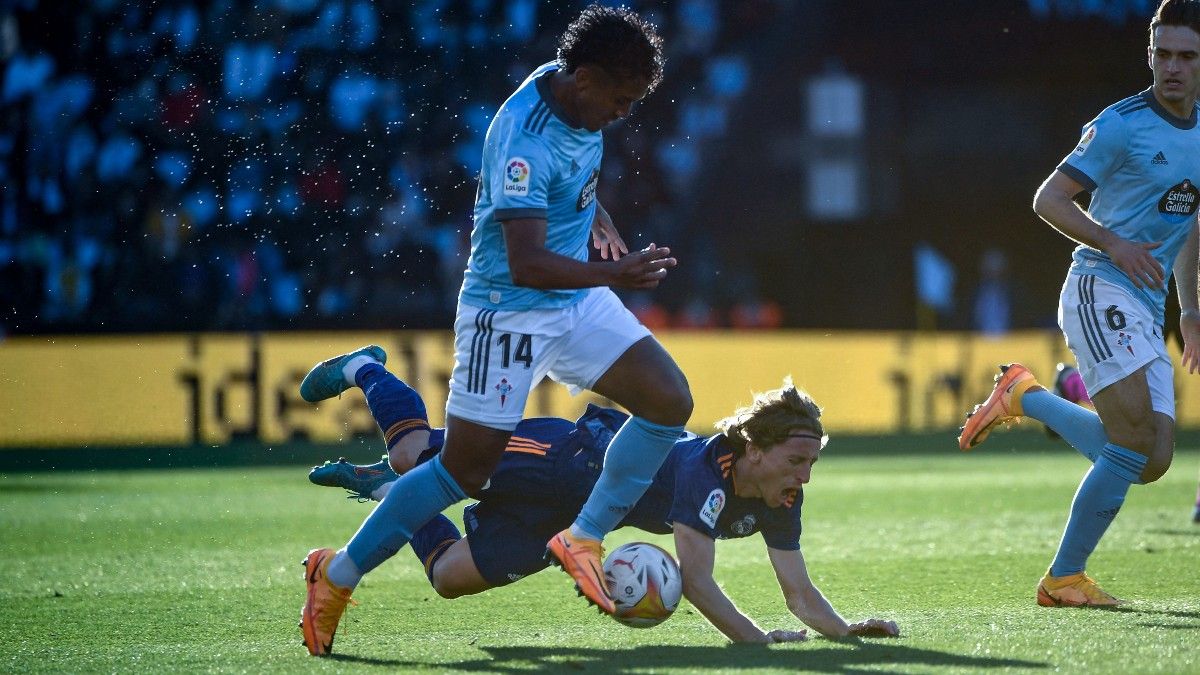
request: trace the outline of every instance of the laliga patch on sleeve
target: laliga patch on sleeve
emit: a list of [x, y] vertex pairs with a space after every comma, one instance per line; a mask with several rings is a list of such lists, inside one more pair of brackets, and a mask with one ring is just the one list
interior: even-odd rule
[[719, 488], [713, 490], [707, 498], [699, 513], [700, 520], [711, 527], [716, 528], [718, 517], [724, 506], [726, 501], [725, 493]]
[[528, 161], [521, 157], [513, 157], [508, 160], [506, 164], [504, 186], [504, 192], [512, 195], [523, 196], [528, 194], [532, 167]]
[[1092, 126], [1087, 129], [1074, 151], [1075, 154], [1082, 155], [1095, 137], [1096, 135], [1096, 127]]

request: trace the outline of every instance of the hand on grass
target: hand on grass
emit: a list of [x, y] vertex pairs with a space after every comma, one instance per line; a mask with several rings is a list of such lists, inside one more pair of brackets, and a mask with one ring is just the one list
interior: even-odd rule
[[897, 623], [893, 621], [878, 619], [870, 619], [852, 624], [848, 628], [850, 635], [861, 637], [898, 637], [900, 632]]
[[808, 639], [807, 630], [794, 631], [784, 630], [774, 630], [766, 634], [767, 642], [771, 644], [780, 643], [804, 641]]

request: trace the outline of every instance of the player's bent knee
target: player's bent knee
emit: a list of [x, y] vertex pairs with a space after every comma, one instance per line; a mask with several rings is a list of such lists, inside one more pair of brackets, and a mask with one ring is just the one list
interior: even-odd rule
[[445, 599], [454, 599], [467, 594], [465, 590], [451, 581], [443, 579], [435, 573], [432, 585], [436, 593], [441, 597]]
[[430, 581], [435, 592], [441, 597], [447, 599], [454, 599], [465, 594], [456, 576], [450, 568], [454, 567], [448, 559], [454, 556], [452, 551], [434, 564]]
[[489, 589], [491, 587], [483, 579], [474, 575], [457, 574], [453, 571], [443, 574], [437, 573], [439, 568], [435, 567], [432, 582], [433, 588], [438, 595], [445, 599], [454, 599], [465, 596], [477, 594]]
[[694, 408], [694, 401], [686, 381], [677, 386], [670, 388], [662, 400], [662, 414], [669, 424], [685, 424], [690, 418]]
[[1164, 465], [1157, 465], [1151, 462], [1146, 465], [1140, 476], [1140, 483], [1145, 484], [1155, 482], [1165, 474], [1169, 468], [1170, 464], [1169, 462]]
[[694, 402], [686, 380], [681, 379], [679, 382], [665, 383], [656, 388], [643, 410], [633, 411], [636, 415], [656, 423], [671, 426], [685, 424], [690, 418], [694, 408]]
[[1165, 451], [1157, 451], [1149, 459], [1140, 476], [1141, 482], [1146, 483], [1154, 482], [1166, 474], [1171, 465], [1173, 457], [1173, 448], [1166, 448]]
[[1154, 456], [1157, 442], [1157, 435], [1155, 429], [1151, 426], [1139, 427], [1128, 429], [1121, 432], [1111, 433], [1109, 437], [1111, 442], [1117, 445], [1150, 457]]
[[388, 449], [387, 453], [389, 464], [393, 471], [401, 475], [414, 468], [421, 452], [430, 447], [429, 439], [431, 434], [428, 429], [418, 429], [410, 432], [394, 442]]
[[435, 592], [442, 598], [451, 600], [468, 594], [464, 589], [450, 584], [439, 584], [435, 582], [434, 587]]
[[477, 469], [461, 471], [458, 475], [453, 475], [453, 477], [465, 494], [472, 498], [477, 497], [479, 493], [490, 478], [491, 472], [489, 466], [489, 470], [481, 470]]
[[388, 457], [389, 467], [398, 475], [403, 475], [412, 468], [412, 465], [408, 462], [406, 457], [397, 452], [389, 451]]
[[476, 497], [495, 469], [496, 463], [492, 461], [480, 461], [476, 463], [470, 463], [462, 461], [447, 461], [443, 452], [443, 464], [450, 476], [464, 493], [471, 497]]

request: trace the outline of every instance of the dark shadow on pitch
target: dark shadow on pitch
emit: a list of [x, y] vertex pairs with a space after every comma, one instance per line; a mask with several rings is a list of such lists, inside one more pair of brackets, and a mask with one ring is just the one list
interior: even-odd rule
[[1171, 536], [1194, 537], [1200, 537], [1200, 526], [1196, 525], [1192, 525], [1185, 527], [1166, 529], [1147, 529], [1146, 533], [1151, 534]]
[[819, 672], [861, 672], [884, 665], [902, 673], [921, 667], [939, 666], [955, 668], [1017, 668], [1040, 669], [1053, 666], [1046, 662], [1007, 658], [973, 656], [905, 646], [896, 640], [871, 640], [836, 646], [817, 640], [808, 643], [767, 648], [762, 646], [724, 646], [645, 645], [629, 649], [615, 649], [515, 646], [479, 646], [487, 657], [436, 664], [398, 659], [378, 659], [335, 654], [328, 658], [344, 662], [393, 667], [435, 667], [468, 672], [504, 673], [545, 673], [571, 671], [615, 673], [633, 673], [655, 668], [712, 668], [750, 671], [767, 668], [798, 669]]
[[419, 663], [398, 659], [365, 657], [335, 652], [335, 653], [320, 657], [318, 657], [332, 661], [390, 668], [407, 667], [414, 667], [418, 666], [429, 667], [435, 664]]
[[33, 481], [9, 482], [6, 476], [0, 475], [0, 494], [43, 494], [47, 495], [86, 492], [90, 486], [74, 483], [42, 481]]
[[1119, 609], [1122, 611], [1137, 614], [1156, 615], [1174, 617], [1188, 619], [1200, 619], [1200, 611], [1161, 610], [1157, 609], [1143, 609], [1135, 607], [1125, 607]]
[[1173, 630], [1200, 630], [1200, 624], [1194, 623], [1159, 623], [1146, 622], [1135, 624], [1139, 626], [1156, 629]]
[[[1149, 618], [1153, 616], [1170, 617], [1188, 620], [1200, 620], [1200, 612], [1192, 611], [1165, 610], [1141, 608], [1134, 606], [1117, 606], [1119, 607], [1095, 608], [1087, 608], [1091, 610], [1100, 609], [1118, 614], [1145, 615]], [[1175, 630], [1182, 629], [1193, 630], [1200, 629], [1200, 623], [1159, 621], [1148, 621], [1135, 624], [1142, 627]]]

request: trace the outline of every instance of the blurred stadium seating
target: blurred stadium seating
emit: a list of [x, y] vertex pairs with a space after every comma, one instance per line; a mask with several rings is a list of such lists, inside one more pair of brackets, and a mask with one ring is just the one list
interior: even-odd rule
[[[85, 4], [16, 0], [0, 8], [4, 124], [0, 125], [0, 334], [233, 330], [445, 328], [460, 279], [482, 137], [494, 108], [531, 69], [553, 55], [555, 37], [584, 3], [529, 0], [229, 0], [153, 3], [101, 0]], [[776, 0], [629, 0], [666, 35], [669, 60], [665, 83], [624, 125], [608, 133], [601, 196], [631, 245], [669, 244], [683, 263], [654, 295], [627, 299], [654, 327], [970, 328], [981, 260], [991, 250], [1006, 254], [1019, 281], [1010, 328], [1053, 327], [1054, 301], [1070, 245], [1033, 216], [1028, 205], [1033, 188], [1069, 148], [1083, 119], [1117, 97], [1145, 87], [1143, 6], [1117, 3], [999, 2], [976, 7], [951, 0], [870, 4]], [[848, 141], [815, 139], [805, 129], [804, 85], [825, 72], [863, 82], [863, 136]], [[815, 159], [845, 157], [858, 173], [853, 219], [826, 221], [804, 208], [805, 174]], [[932, 316], [917, 302], [913, 252], [924, 245], [938, 251], [957, 274], [948, 303]], [[1063, 49], [1076, 44], [1104, 44], [1102, 49]]]
[[[461, 274], [483, 135], [494, 109], [534, 66], [553, 57], [555, 36], [583, 3], [494, 2], [295, 0], [149, 4], [105, 0], [80, 7], [64, 3], [20, 2], [3, 17], [11, 35], [3, 95], [6, 120], [0, 167], [4, 199], [0, 225], [0, 325], [11, 333], [349, 327], [448, 327]], [[724, 131], [726, 109], [747, 92], [747, 64], [726, 33], [746, 35], [771, 17], [772, 2], [745, 3], [731, 9], [710, 1], [638, 3], [673, 36], [668, 78], [635, 123], [609, 134], [603, 200], [614, 215], [638, 224], [630, 243], [681, 240], [683, 223], [673, 213], [698, 167], [705, 140]], [[698, 280], [681, 274], [679, 296]]]

